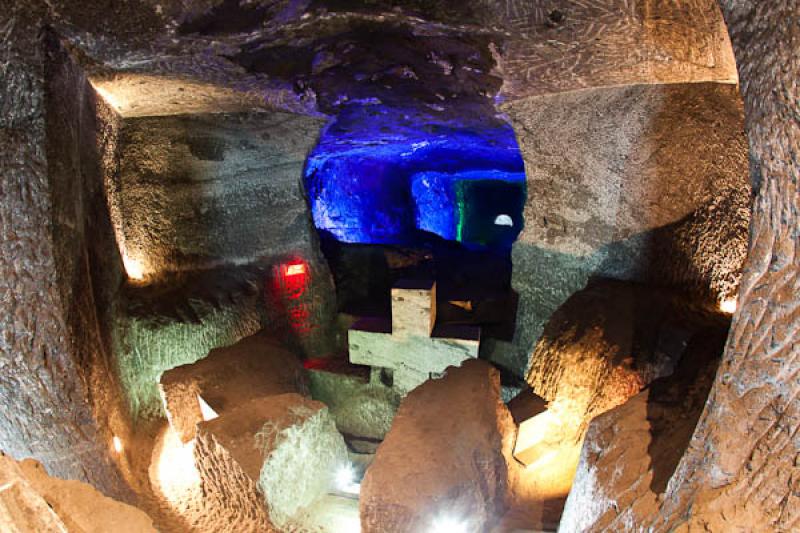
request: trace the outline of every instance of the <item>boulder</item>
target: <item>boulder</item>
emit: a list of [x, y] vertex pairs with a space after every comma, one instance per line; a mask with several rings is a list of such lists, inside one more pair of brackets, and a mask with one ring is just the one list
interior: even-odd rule
[[344, 436], [350, 448], [358, 453], [373, 453], [388, 432], [400, 403], [401, 395], [392, 387], [387, 386], [378, 380], [370, 380], [368, 372], [358, 374], [351, 371], [354, 367], [341, 368], [310, 369], [309, 374], [312, 398], [326, 404], [334, 418], [338, 429]]
[[245, 338], [230, 346], [212, 350], [207, 357], [194, 363], [180, 366], [163, 373], [160, 382], [161, 393], [169, 421], [180, 435], [184, 443], [194, 438], [197, 424], [205, 419], [224, 414], [250, 399], [260, 397], [296, 392], [308, 395], [308, 385], [306, 373], [298, 358], [264, 333], [259, 333]]
[[79, 481], [58, 479], [49, 476], [40, 463], [30, 459], [20, 462], [0, 453], [0, 530], [18, 533], [71, 532], [99, 533], [111, 531], [123, 533], [143, 533], [156, 531], [149, 516], [137, 508], [106, 497], [90, 485]]
[[569, 422], [577, 440], [593, 417], [624, 403], [655, 379], [670, 375], [682, 357], [692, 336], [703, 328], [719, 321], [719, 316], [695, 308], [678, 293], [649, 286], [609, 280], [598, 280], [585, 289], [574, 294], [552, 316], [532, 355], [527, 380], [534, 391], [549, 402], [548, 408], [561, 420]]
[[325, 405], [294, 393], [251, 399], [218, 418], [198, 424], [195, 457], [205, 496], [221, 506], [232, 509], [263, 525], [264, 531], [285, 530], [312, 504], [329, 492], [339, 467], [349, 464], [346, 445]]
[[673, 376], [657, 380], [626, 403], [599, 416], [592, 421], [587, 432], [574, 482], [564, 509], [559, 531], [628, 531], [639, 527], [658, 512], [660, 500], [688, 445], [707, 398], [724, 345], [727, 331], [723, 328], [701, 332], [692, 339], [683, 360]]
[[430, 530], [438, 521], [451, 519], [463, 522], [466, 531], [482, 531], [489, 528], [505, 511], [509, 488], [509, 463], [515, 430], [511, 415], [500, 399], [499, 373], [486, 362], [479, 360], [468, 360], [460, 367], [450, 367], [443, 378], [429, 380], [409, 393], [401, 404], [391, 429], [380, 447], [362, 482], [360, 508], [362, 531], [387, 533]]

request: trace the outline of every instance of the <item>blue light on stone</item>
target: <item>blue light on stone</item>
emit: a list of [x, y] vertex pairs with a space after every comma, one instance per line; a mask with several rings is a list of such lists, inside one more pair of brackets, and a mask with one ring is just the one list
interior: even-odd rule
[[[522, 210], [526, 194], [523, 162], [512, 127], [495, 116], [469, 110], [462, 116], [449, 119], [415, 110], [392, 108], [379, 105], [346, 107], [325, 130], [307, 162], [305, 179], [315, 225], [342, 242], [414, 245], [428, 232], [473, 247], [508, 247], [522, 229]], [[500, 214], [511, 219], [512, 224], [494, 224]]]

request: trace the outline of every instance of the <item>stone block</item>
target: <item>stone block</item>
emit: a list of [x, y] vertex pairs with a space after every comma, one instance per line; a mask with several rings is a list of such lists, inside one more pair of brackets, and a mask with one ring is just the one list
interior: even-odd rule
[[262, 524], [266, 531], [283, 531], [303, 525], [295, 523], [314, 502], [328, 493], [338, 469], [348, 461], [346, 445], [325, 405], [294, 393], [251, 399], [221, 417], [198, 424], [195, 456], [205, 495], [223, 507], [233, 509]]
[[[654, 381], [648, 388], [632, 398], [628, 402], [597, 417], [590, 424], [584, 442], [572, 489], [567, 499], [559, 531], [612, 531], [631, 530], [633, 525], [646, 524], [647, 517], [657, 515], [664, 492], [690, 442], [708, 397], [727, 335], [726, 327], [701, 331], [690, 341], [686, 354], [672, 376]], [[714, 531], [726, 529], [709, 528]]]
[[509, 462], [515, 431], [511, 415], [500, 399], [499, 373], [488, 364], [479, 360], [469, 360], [461, 368], [450, 367], [443, 378], [428, 381], [408, 394], [401, 405], [391, 429], [378, 451], [362, 482], [360, 508], [362, 531], [383, 533], [431, 530], [436, 521], [447, 516], [462, 520], [467, 532], [486, 531], [505, 510], [509, 487]]
[[252, 398], [295, 392], [308, 395], [307, 376], [298, 358], [264, 333], [259, 333], [245, 338], [230, 346], [212, 350], [207, 357], [194, 363], [177, 367], [163, 373], [160, 382], [162, 397], [169, 421], [184, 443], [194, 438], [197, 424], [213, 415], [202, 408], [208, 407], [217, 415], [223, 415]]
[[403, 280], [392, 286], [391, 293], [392, 327], [392, 334], [397, 336], [412, 335], [417, 335], [425, 337], [430, 336], [435, 322], [436, 314], [436, 294], [434, 281], [419, 281]]

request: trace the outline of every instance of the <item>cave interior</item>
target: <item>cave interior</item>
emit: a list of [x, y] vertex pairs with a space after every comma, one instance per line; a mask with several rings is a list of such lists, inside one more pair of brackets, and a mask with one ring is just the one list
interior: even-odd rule
[[[515, 2], [509, 11], [481, 9], [481, 2], [211, 0], [138, 7], [121, 33], [108, 19], [125, 20], [127, 12], [61, 12], [42, 29], [44, 142], [55, 275], [91, 431], [77, 430], [97, 448], [97, 470], [53, 460], [18, 433], [0, 426], [1, 474], [29, 492], [7, 520], [21, 531], [67, 530], [166, 531], [440, 532], [571, 531], [619, 529], [616, 517], [595, 487], [650, 502], [665, 493], [703, 412], [727, 340], [747, 249], [751, 194], [743, 107], [727, 29], [715, 1], [695, 0], [673, 13], [670, 3], [639, 1], [649, 7], [632, 15], [608, 0], [599, 36], [591, 37], [598, 14], [575, 2]], [[58, 477], [89, 483], [118, 502], [78, 496]]]

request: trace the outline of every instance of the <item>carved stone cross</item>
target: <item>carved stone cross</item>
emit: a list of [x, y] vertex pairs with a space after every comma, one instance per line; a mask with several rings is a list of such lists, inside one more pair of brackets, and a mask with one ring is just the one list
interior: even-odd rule
[[382, 373], [391, 374], [393, 386], [404, 395], [428, 379], [442, 373], [449, 366], [458, 366], [465, 360], [478, 357], [480, 337], [480, 328], [473, 326], [436, 326], [436, 291], [434, 282], [400, 281], [391, 290], [392, 321], [390, 326], [384, 320], [364, 319], [355, 324], [349, 331], [348, 339], [350, 361], [355, 364], [372, 366], [372, 380], [379, 380]]

